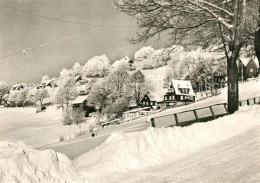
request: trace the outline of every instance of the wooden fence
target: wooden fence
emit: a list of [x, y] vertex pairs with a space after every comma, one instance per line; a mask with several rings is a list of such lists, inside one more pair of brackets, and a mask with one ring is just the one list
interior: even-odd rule
[[[208, 106], [180, 112], [157, 117], [151, 118], [151, 123], [152, 127], [163, 127], [182, 126], [186, 126], [199, 122], [205, 122], [210, 121], [223, 116], [228, 115], [227, 104], [225, 103], [219, 103], [221, 104], [217, 104]], [[254, 97], [256, 98], [252, 98], [240, 101], [239, 104], [240, 106], [249, 105], [260, 104], [260, 97]]]

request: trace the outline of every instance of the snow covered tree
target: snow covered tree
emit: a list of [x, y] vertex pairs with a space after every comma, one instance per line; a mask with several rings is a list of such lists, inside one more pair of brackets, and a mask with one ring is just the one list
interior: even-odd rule
[[11, 87], [8, 83], [4, 81], [0, 81], [0, 105], [2, 103], [3, 97], [4, 95], [8, 94], [9, 91]]
[[11, 91], [8, 96], [8, 102], [10, 102], [11, 106], [14, 107], [16, 102], [17, 102], [17, 98], [18, 92], [16, 91]]
[[41, 82], [43, 82], [51, 79], [50, 78], [48, 75], [44, 75], [41, 80]]
[[60, 85], [60, 86], [55, 95], [55, 96], [54, 100], [56, 104], [61, 104], [63, 108], [63, 104], [66, 104], [68, 106], [71, 101], [75, 100], [78, 95], [78, 91], [76, 89], [75, 78], [71, 76], [63, 80], [62, 85]]
[[[236, 63], [243, 45], [247, 43], [248, 39], [246, 38], [247, 34], [245, 30], [253, 15], [257, 15], [260, 2], [259, 0], [245, 1], [247, 0], [222, 0], [218, 1], [208, 0], [150, 0], [143, 1], [129, 0], [114, 0], [114, 4], [118, 10], [135, 17], [141, 30], [138, 34], [136, 38], [131, 40], [134, 43], [143, 42], [156, 35], [168, 31], [174, 43], [179, 43], [185, 40], [187, 44], [202, 45], [206, 47], [212, 44], [221, 44], [227, 60], [228, 84], [228, 109], [229, 113], [233, 113], [237, 110], [239, 105], [238, 86], [238, 71]], [[247, 13], [248, 9], [252, 10], [258, 10], [251, 13]]]
[[28, 89], [25, 89], [23, 90], [18, 91], [17, 96], [17, 102], [23, 103], [22, 104], [23, 106], [23, 108], [27, 99], [28, 93]]
[[101, 78], [103, 79], [99, 79], [93, 86], [90, 92], [89, 96], [90, 102], [89, 100], [90, 105], [94, 106], [98, 108], [99, 108], [100, 112], [109, 104], [110, 100], [110, 96], [112, 92], [110, 80], [109, 82], [108, 78]]
[[74, 64], [71, 71], [72, 76], [76, 76], [81, 74], [82, 72], [82, 66], [77, 62], [78, 63], [74, 63]]
[[116, 117], [122, 117], [123, 112], [127, 111], [129, 106], [129, 100], [130, 102], [129, 98], [124, 97], [120, 98], [116, 99], [117, 100], [110, 105], [105, 108], [105, 112], [109, 114], [116, 114]]
[[73, 123], [72, 114], [72, 107], [71, 106], [67, 106], [63, 112], [62, 115], [62, 121], [64, 125], [71, 125]]
[[149, 58], [151, 54], [156, 50], [154, 49], [150, 46], [148, 47], [143, 47], [134, 54], [134, 58], [136, 62], [143, 61]]
[[82, 107], [78, 107], [80, 108], [73, 108], [72, 111], [72, 118], [73, 124], [74, 122], [77, 126], [78, 125], [84, 122], [85, 120], [85, 116], [84, 111]]
[[70, 75], [71, 77], [71, 71], [66, 68], [62, 68], [64, 69], [60, 72], [60, 79], [62, 80], [69, 77]]
[[47, 89], [37, 89], [35, 93], [35, 102], [40, 101], [40, 106], [42, 106], [43, 102], [43, 100], [49, 97], [49, 94]]
[[100, 56], [96, 56], [90, 59], [83, 67], [82, 71], [82, 75], [88, 78], [98, 77], [96, 78], [98, 78], [106, 76], [109, 72], [110, 68], [110, 66], [108, 58], [104, 55]]
[[142, 96], [148, 92], [150, 92], [153, 88], [151, 84], [148, 80], [146, 80], [144, 76], [140, 71], [136, 71], [135, 73], [131, 75], [129, 84], [128, 88], [129, 92], [131, 91], [132, 96], [136, 103], [137, 106], [140, 101]]
[[108, 81], [109, 79], [110, 88], [112, 89], [111, 91], [114, 98], [122, 97], [125, 93], [125, 86], [127, 83], [128, 78], [129, 80], [129, 76], [128, 69], [129, 71], [128, 64], [128, 63], [121, 62], [116, 68], [115, 68], [111, 71], [107, 78]]

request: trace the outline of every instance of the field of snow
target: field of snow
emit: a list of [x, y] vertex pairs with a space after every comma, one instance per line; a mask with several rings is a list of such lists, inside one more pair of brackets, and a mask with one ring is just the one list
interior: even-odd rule
[[252, 128], [260, 125], [260, 105], [255, 106], [248, 106], [242, 107], [239, 111], [232, 115], [219, 118], [213, 121], [206, 123], [198, 123], [188, 127], [158, 128], [159, 129], [150, 128], [144, 131], [138, 132], [118, 134], [113, 134], [100, 146], [95, 149], [80, 156], [73, 161], [75, 165], [83, 174], [87, 173], [88, 177], [91, 176], [90, 180], [95, 180], [100, 178], [100, 182], [104, 181], [108, 177], [119, 173], [153, 166], [171, 161], [186, 156], [190, 153], [232, 137]]
[[[59, 138], [61, 135], [73, 133], [80, 130], [80, 127], [76, 125], [72, 125], [68, 126], [62, 124], [62, 112], [61, 108], [58, 110], [56, 106], [48, 106], [46, 110], [40, 113], [36, 113], [36, 109], [34, 107], [16, 108], [0, 108], [0, 133], [1, 141], [11, 141], [15, 142], [18, 141], [22, 141], [30, 145], [37, 147], [43, 146], [47, 144], [59, 142]], [[81, 128], [85, 127], [82, 123]]]
[[[49, 106], [46, 111], [40, 113], [36, 113], [34, 108], [0, 108], [0, 125], [1, 141], [22, 141], [30, 145], [37, 147], [41, 147], [53, 143], [59, 142], [59, 138], [61, 135], [73, 133], [80, 130], [78, 126], [75, 125], [71, 126], [63, 126], [61, 120], [61, 110], [56, 108], [55, 106]], [[144, 117], [129, 122], [129, 123], [113, 126], [109, 126], [98, 133], [98, 136], [103, 138], [94, 138], [88, 139], [84, 137], [77, 138], [73, 140], [73, 148], [71, 148], [70, 141], [62, 143], [61, 142], [62, 147], [54, 147], [54, 149], [66, 154], [72, 158], [88, 150], [90, 150], [101, 144], [111, 133], [126, 131], [138, 131], [147, 129], [150, 124], [144, 124], [148, 117]], [[152, 117], [158, 116], [195, 108], [211, 105], [218, 103], [226, 102], [227, 98], [227, 92], [225, 87], [221, 92], [221, 94], [189, 105], [166, 110], [151, 116]], [[241, 99], [246, 99], [260, 95], [260, 79], [256, 80], [252, 80], [241, 84], [239, 90]], [[74, 142], [80, 139], [80, 143]], [[64, 143], [68, 144], [64, 147]]]
[[39, 182], [43, 183], [58, 182], [85, 183], [87, 183], [77, 172], [72, 163], [64, 154], [57, 153], [52, 150], [39, 151], [32, 147], [24, 144], [23, 142], [13, 143], [2, 141], [4, 142], [0, 142], [0, 152], [1, 156], [0, 161], [0, 182], [11, 183], [15, 183], [19, 182], [24, 183], [32, 183]]
[[[201, 149], [220, 143], [245, 132], [252, 129], [259, 129], [260, 125], [260, 105], [244, 106], [239, 111], [232, 115], [222, 117], [207, 123], [199, 123], [183, 128], [179, 127], [167, 128], [149, 128], [143, 131], [128, 133], [114, 133], [99, 147], [78, 157], [72, 163], [64, 154], [56, 153], [52, 150], [46, 150], [40, 151], [21, 142], [17, 143], [0, 142], [0, 152], [1, 156], [0, 163], [0, 182], [80, 182], [108, 182], [121, 182], [116, 180], [122, 179], [127, 182], [138, 177], [131, 177], [131, 172], [137, 172], [142, 175], [142, 173], [156, 166], [163, 166], [166, 163], [170, 163], [196, 152], [199, 154]], [[144, 182], [151, 178], [147, 177], [140, 182]], [[160, 172], [165, 168], [161, 167]], [[182, 162], [187, 161], [183, 158]]]

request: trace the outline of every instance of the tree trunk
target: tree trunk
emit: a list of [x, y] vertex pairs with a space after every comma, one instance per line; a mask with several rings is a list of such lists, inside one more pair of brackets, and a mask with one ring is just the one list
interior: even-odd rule
[[[255, 38], [254, 42], [256, 55], [258, 59], [259, 65], [260, 67], [260, 21], [259, 23], [255, 33]], [[259, 8], [259, 20], [260, 18], [260, 6]]]
[[238, 70], [236, 62], [236, 58], [232, 57], [229, 59], [228, 60], [227, 72], [228, 74], [228, 110], [229, 114], [233, 114], [234, 112], [238, 110], [239, 104], [239, 98], [238, 81]]

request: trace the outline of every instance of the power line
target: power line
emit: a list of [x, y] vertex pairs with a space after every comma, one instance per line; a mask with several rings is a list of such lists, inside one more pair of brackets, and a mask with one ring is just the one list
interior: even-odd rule
[[57, 18], [44, 15], [37, 14], [29, 11], [19, 9], [15, 8], [2, 4], [0, 4], [0, 6], [16, 11], [27, 14], [43, 18], [47, 19], [51, 19], [51, 20], [63, 22], [77, 24], [82, 25], [95, 26], [104, 27], [102, 26], [117, 27], [134, 27], [136, 26], [118, 25], [114, 25], [98, 24], [94, 24], [82, 22], [68, 20], [62, 19]]
[[[14, 53], [2, 56], [0, 56], [0, 59], [3, 59], [11, 56], [20, 54], [24, 54], [26, 55], [28, 50], [29, 51], [30, 51], [38, 48], [47, 46], [52, 44], [56, 44], [55, 43], [64, 41], [68, 39], [70, 39], [83, 35], [91, 33], [102, 29], [112, 27], [109, 25], [101, 27], [88, 31], [84, 32], [69, 36], [59, 39], [52, 41], [42, 44], [28, 48], [22, 50], [17, 52], [14, 52]], [[129, 18], [127, 21], [130, 20]]]

